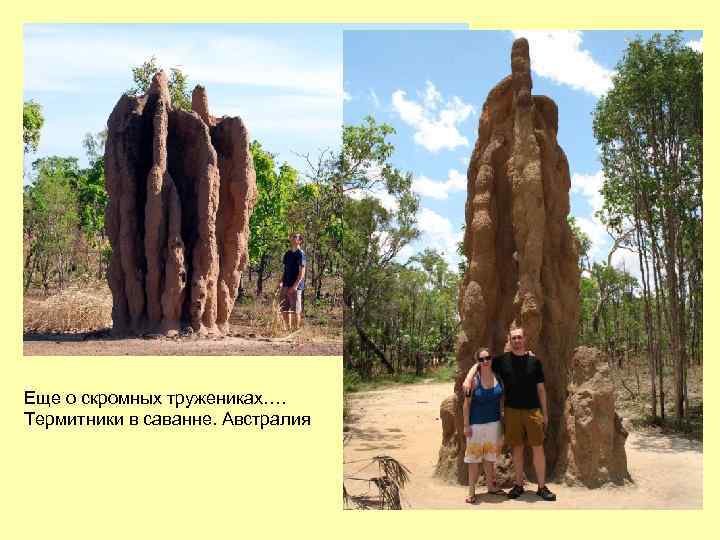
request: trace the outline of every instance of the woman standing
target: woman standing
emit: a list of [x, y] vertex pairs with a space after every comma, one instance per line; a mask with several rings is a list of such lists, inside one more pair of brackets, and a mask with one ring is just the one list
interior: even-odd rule
[[483, 463], [488, 492], [492, 494], [505, 494], [496, 484], [494, 465], [502, 449], [502, 428], [501, 423], [503, 400], [503, 389], [491, 369], [492, 359], [487, 348], [481, 348], [474, 354], [479, 367], [474, 375], [471, 387], [466, 393], [464, 404], [464, 431], [467, 441], [464, 462], [468, 464], [469, 492], [466, 502], [472, 504], [476, 502], [475, 488], [479, 475], [479, 463]]

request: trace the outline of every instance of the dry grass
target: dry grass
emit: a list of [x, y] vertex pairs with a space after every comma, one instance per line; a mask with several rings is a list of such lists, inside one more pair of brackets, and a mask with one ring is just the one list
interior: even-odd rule
[[702, 441], [703, 433], [703, 366], [693, 365], [688, 366], [688, 387], [689, 407], [686, 418], [680, 422], [674, 419], [674, 407], [672, 369], [669, 365], [664, 368], [665, 403], [666, 419], [652, 418], [650, 402], [651, 385], [649, 372], [646, 365], [640, 358], [625, 365], [623, 369], [613, 367], [611, 374], [615, 387], [616, 409], [621, 416], [628, 419], [634, 428], [665, 433], [676, 433]]
[[[246, 337], [282, 338], [291, 333], [284, 329], [279, 307], [279, 297], [272, 293], [266, 293], [258, 297], [247, 297], [244, 301], [236, 303], [230, 321], [235, 335]], [[339, 306], [313, 305], [307, 302], [304, 307], [303, 324], [299, 331], [293, 334], [294, 338], [304, 341], [315, 341], [342, 340], [342, 310]]]
[[[238, 336], [249, 338], [259, 337], [281, 339], [291, 334], [283, 328], [283, 323], [279, 308], [279, 297], [273, 286], [277, 284], [280, 276], [272, 276], [266, 282], [266, 290], [258, 296], [249, 291], [244, 298], [237, 300], [230, 321], [233, 333]], [[292, 339], [305, 342], [342, 342], [342, 308], [339, 304], [342, 293], [342, 282], [338, 278], [327, 279], [324, 289], [329, 296], [335, 299], [335, 304], [326, 302], [316, 304], [312, 300], [311, 291], [306, 291], [303, 309], [303, 323], [299, 331], [292, 333]]]
[[[84, 333], [111, 328], [112, 297], [107, 283], [98, 281], [73, 284], [62, 291], [45, 296], [39, 291], [28, 291], [24, 298], [24, 332], [39, 334]], [[257, 297], [249, 296], [237, 301], [230, 320], [232, 334], [240, 337], [282, 339], [290, 333], [284, 330], [279, 307], [279, 297], [273, 291]], [[300, 330], [292, 335], [292, 339], [305, 342], [342, 342], [342, 310], [340, 306], [315, 305], [308, 301], [304, 309], [304, 323]]]
[[105, 283], [96, 283], [89, 285], [75, 285], [46, 297], [38, 294], [28, 294], [24, 297], [23, 322], [23, 329], [25, 333], [76, 333], [89, 332], [108, 328], [112, 326], [112, 297], [109, 289]]

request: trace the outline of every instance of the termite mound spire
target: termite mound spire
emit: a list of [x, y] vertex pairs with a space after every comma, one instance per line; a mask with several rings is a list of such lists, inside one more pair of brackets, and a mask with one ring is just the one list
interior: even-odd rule
[[106, 229], [112, 248], [108, 277], [113, 299], [113, 332], [120, 335], [154, 333], [174, 334], [187, 325], [202, 335], [225, 335], [248, 254], [249, 221], [257, 196], [254, 165], [250, 151], [248, 131], [239, 117], [214, 118], [209, 112], [207, 95], [203, 86], [196, 87], [192, 95], [192, 111], [181, 110], [172, 105], [166, 73], [156, 73], [146, 94], [140, 96], [122, 95], [107, 121], [108, 133], [105, 154], [106, 187], [109, 199], [106, 211]]
[[[614, 411], [613, 388], [593, 386], [594, 374], [570, 384], [574, 358], [580, 307], [579, 288], [578, 243], [568, 224], [570, 179], [568, 160], [557, 140], [559, 107], [549, 97], [533, 95], [528, 41], [522, 37], [513, 43], [511, 54], [511, 73], [491, 90], [483, 106], [477, 138], [468, 169], [464, 251], [468, 264], [459, 295], [459, 309], [462, 325], [458, 346], [458, 367], [454, 395], [442, 403], [443, 435], [436, 475], [467, 484], [467, 469], [463, 461], [465, 447], [462, 412], [462, 383], [473, 362], [473, 352], [487, 346], [496, 354], [503, 352], [510, 327], [523, 326], [527, 346], [543, 363], [550, 421], [545, 446], [549, 478], [592, 485], [604, 481], [622, 481], [628, 477], [624, 447], [625, 433]], [[579, 456], [578, 435], [584, 433], [593, 451], [609, 458]], [[602, 372], [602, 359], [583, 350], [579, 358], [598, 367], [585, 371]], [[594, 404], [583, 408], [576, 392], [582, 386], [586, 405], [594, 399]], [[500, 467], [499, 480], [511, 480], [507, 468]], [[592, 424], [591, 429], [575, 428]]]

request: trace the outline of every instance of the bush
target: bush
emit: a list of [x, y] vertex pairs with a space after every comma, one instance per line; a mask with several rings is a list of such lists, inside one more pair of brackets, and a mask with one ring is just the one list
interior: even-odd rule
[[357, 391], [359, 387], [362, 380], [361, 376], [357, 371], [351, 370], [344, 370], [343, 379], [343, 385], [344, 393]]

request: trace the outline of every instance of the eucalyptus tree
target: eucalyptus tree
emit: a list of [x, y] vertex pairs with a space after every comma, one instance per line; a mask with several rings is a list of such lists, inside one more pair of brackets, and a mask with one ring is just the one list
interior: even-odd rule
[[[697, 339], [700, 327], [696, 322], [702, 311], [701, 300], [702, 250], [700, 246], [702, 231], [702, 76], [703, 56], [686, 45], [678, 31], [663, 37], [657, 34], [647, 41], [637, 39], [629, 43], [623, 57], [617, 66], [612, 88], [599, 100], [594, 113], [593, 130], [600, 147], [605, 180], [602, 190], [604, 201], [602, 216], [609, 230], [619, 236], [629, 234], [639, 259], [646, 331], [648, 336], [647, 353], [652, 373], [659, 377], [660, 415], [664, 417], [663, 367], [668, 359], [672, 363], [674, 378], [674, 407], [677, 418], [684, 417], [687, 404], [687, 382], [688, 344]], [[657, 415], [655, 377], [652, 381], [653, 414]], [[663, 341], [664, 334], [668, 336], [667, 345]]]

